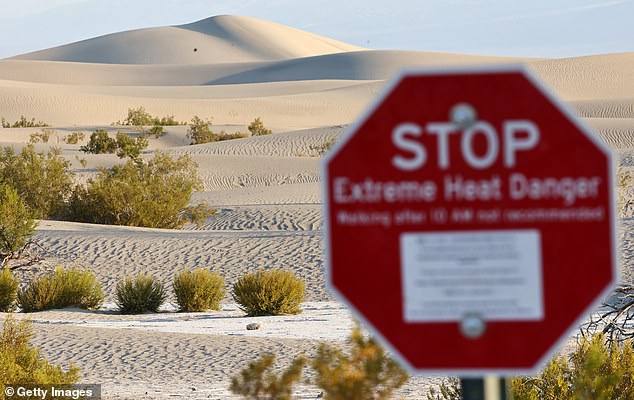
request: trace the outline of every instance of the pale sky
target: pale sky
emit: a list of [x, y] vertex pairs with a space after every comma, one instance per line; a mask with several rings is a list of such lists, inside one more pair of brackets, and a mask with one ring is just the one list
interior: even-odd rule
[[183, 24], [221, 14], [243, 15], [276, 22], [368, 48], [438, 51], [479, 54], [544, 57], [560, 57], [634, 51], [634, 0], [346, 0], [74, 0], [0, 0], [0, 58], [64, 44], [114, 32], [147, 27]]

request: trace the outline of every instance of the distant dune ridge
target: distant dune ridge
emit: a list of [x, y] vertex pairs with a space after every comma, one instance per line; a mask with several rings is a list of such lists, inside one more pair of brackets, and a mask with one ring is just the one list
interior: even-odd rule
[[[80, 182], [94, 176], [98, 168], [122, 163], [114, 154], [85, 154], [78, 151], [95, 129], [106, 129], [112, 136], [119, 130], [138, 135], [138, 128], [110, 125], [125, 118], [129, 109], [142, 106], [155, 117], [174, 115], [177, 121], [188, 121], [195, 115], [213, 120], [213, 132], [248, 132], [247, 125], [258, 116], [274, 134], [191, 146], [186, 125], [165, 127], [165, 135], [150, 139], [145, 158], [160, 150], [175, 156], [190, 155], [197, 164], [204, 188], [194, 193], [192, 202], [206, 201], [218, 211], [200, 227], [188, 226], [182, 231], [92, 225], [57, 221], [40, 221], [36, 240], [47, 249], [46, 264], [89, 267], [104, 285], [107, 301], [113, 303], [116, 284], [125, 275], [149, 273], [170, 289], [174, 272], [198, 267], [214, 269], [233, 283], [243, 274], [269, 268], [285, 268], [299, 275], [307, 284], [306, 298], [330, 319], [320, 319], [312, 313], [277, 318], [278, 333], [267, 318], [260, 319], [262, 335], [273, 335], [275, 340], [253, 337], [228, 295], [222, 306], [233, 310], [206, 314], [162, 314], [142, 316], [143, 321], [106, 312], [48, 311], [33, 316], [37, 344], [51, 363], [73, 363], [83, 369], [85, 381], [104, 383], [107, 398], [189, 399], [194, 385], [200, 398], [235, 398], [228, 392], [229, 380], [262, 349], [274, 349], [285, 363], [294, 355], [315, 350], [319, 336], [308, 328], [313, 323], [332, 330], [327, 337], [345, 338], [353, 321], [330, 303], [333, 299], [325, 285], [322, 233], [320, 166], [318, 150], [331, 140], [338, 139], [398, 71], [405, 68], [524, 62], [580, 114], [615, 150], [634, 151], [634, 52], [559, 59], [515, 58], [412, 51], [366, 49], [274, 23], [246, 17], [218, 16], [179, 26], [150, 28], [112, 34], [0, 60], [0, 115], [12, 123], [22, 115], [52, 124], [49, 144], [35, 144], [38, 151], [60, 146]], [[0, 129], [0, 146], [20, 147], [41, 128]], [[430, 379], [414, 377], [396, 397], [421, 398]], [[301, 327], [311, 339], [290, 339], [284, 330], [289, 325]], [[76, 144], [64, 144], [63, 137], [73, 131], [85, 132], [86, 139]], [[42, 272], [39, 265], [16, 270], [22, 280]], [[164, 323], [179, 325], [177, 332], [148, 331]], [[632, 221], [625, 222], [623, 244], [630, 247]], [[320, 391], [314, 387], [297, 398], [316, 398]], [[220, 333], [215, 327], [230, 317], [231, 323]], [[629, 259], [624, 259], [623, 269], [634, 270]], [[342, 323], [331, 326], [326, 321], [335, 319]]]

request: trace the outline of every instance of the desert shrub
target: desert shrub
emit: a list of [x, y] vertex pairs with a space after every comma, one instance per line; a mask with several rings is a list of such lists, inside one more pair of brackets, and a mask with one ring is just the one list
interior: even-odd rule
[[5, 147], [0, 152], [0, 182], [16, 189], [20, 197], [27, 207], [34, 212], [37, 218], [44, 219], [61, 215], [65, 207], [67, 199], [72, 191], [73, 185], [73, 177], [70, 171], [70, 163], [61, 156], [61, 151], [55, 148], [46, 153], [36, 153], [32, 145], [24, 147], [21, 152], [17, 155], [11, 147]]
[[396, 389], [405, 384], [409, 378], [408, 374], [392, 359], [386, 354], [384, 349], [372, 338], [364, 338], [359, 327], [355, 327], [350, 335], [351, 348], [349, 352], [344, 352], [339, 349], [324, 343], [320, 345], [318, 352], [312, 363], [312, 367], [316, 374], [316, 383], [324, 392], [326, 398], [332, 400], [353, 400], [386, 399], [391, 397]]
[[314, 156], [321, 157], [325, 155], [335, 144], [336, 143], [336, 139], [335, 138], [331, 138], [331, 139], [325, 141], [318, 145], [311, 145], [309, 148], [311, 152]]
[[8, 312], [13, 310], [15, 300], [17, 299], [18, 282], [17, 277], [16, 279], [8, 268], [2, 268], [2, 272], [0, 274], [0, 312]]
[[198, 176], [195, 163], [186, 155], [175, 160], [167, 155], [158, 153], [151, 161], [138, 163], [131, 160], [124, 164], [115, 166], [109, 169], [101, 169], [94, 179], [89, 180], [86, 187], [80, 186], [76, 187], [69, 205], [69, 219], [81, 222], [161, 228], [179, 228], [192, 218], [204, 218], [202, 210], [206, 205], [192, 207], [188, 206], [192, 191], [201, 187], [201, 182]]
[[634, 350], [631, 338], [622, 342], [607, 342], [601, 333], [588, 338], [583, 336], [574, 352], [568, 356], [559, 356], [552, 359], [537, 377], [521, 377], [513, 379], [511, 383], [513, 393], [515, 400], [527, 400], [550, 399], [557, 400], [580, 399], [613, 400], [634, 400]]
[[33, 234], [37, 224], [34, 219], [35, 214], [27, 208], [19, 196], [17, 190], [10, 186], [6, 185], [0, 183], [0, 259], [12, 258], [19, 256], [26, 246]]
[[142, 137], [132, 138], [120, 132], [116, 133], [116, 146], [117, 148], [116, 153], [119, 158], [123, 158], [128, 157], [134, 160], [138, 160], [140, 155], [142, 151], [148, 147], [148, 140], [146, 137]]
[[86, 153], [99, 154], [115, 153], [117, 149], [117, 141], [109, 136], [107, 131], [102, 129], [98, 129], [91, 134], [89, 141], [86, 145], [80, 147], [81, 151]]
[[258, 116], [256, 119], [249, 124], [248, 129], [250, 133], [254, 136], [264, 135], [268, 135], [272, 133], [271, 129], [266, 129], [263, 124], [262, 120]]
[[241, 371], [239, 376], [232, 377], [230, 389], [234, 394], [241, 395], [248, 399], [259, 400], [259, 399], [290, 400], [293, 387], [301, 378], [302, 370], [307, 362], [306, 358], [301, 356], [293, 360], [290, 366], [279, 376], [275, 375], [271, 370], [275, 360], [275, 356], [271, 354], [264, 354], [257, 360], [251, 363]]
[[248, 137], [248, 135], [244, 133], [240, 132], [228, 133], [221, 131], [219, 134], [215, 135], [215, 140], [213, 141], [221, 141], [237, 139], [244, 138]]
[[82, 132], [78, 132], [74, 131], [75, 132], [71, 132], [65, 139], [66, 144], [76, 144], [80, 141], [83, 141], [86, 135]]
[[210, 310], [220, 310], [219, 301], [225, 296], [224, 284], [225, 282], [223, 278], [217, 274], [205, 269], [200, 268], [192, 271], [184, 271], [177, 274], [174, 279], [173, 285], [177, 303], [180, 311], [187, 312], [196, 312]]
[[137, 126], [138, 127], [153, 125], [158, 126], [169, 126], [180, 125], [183, 123], [176, 121], [174, 115], [166, 116], [160, 118], [153, 116], [146, 111], [144, 107], [141, 106], [137, 108], [129, 108], [127, 116], [121, 124], [118, 120], [117, 125]]
[[429, 392], [427, 396], [427, 400], [463, 400], [463, 395], [462, 388], [460, 384], [460, 379], [451, 377], [446, 381], [441, 383], [438, 388], [438, 391], [432, 387]]
[[187, 137], [191, 140], [191, 144], [200, 144], [212, 142], [217, 141], [217, 136], [219, 135], [214, 134], [210, 127], [213, 121], [209, 120], [204, 120], [197, 116], [194, 116], [191, 121], [190, 126], [187, 133]]
[[302, 312], [301, 308], [299, 307], [305, 296], [305, 286], [302, 280], [295, 277], [293, 273], [281, 270], [271, 270], [269, 271], [259, 271], [255, 273], [246, 274], [235, 283], [232, 288], [232, 296], [241, 309], [250, 316], [255, 316], [289, 314], [297, 314]]
[[80, 370], [72, 365], [65, 372], [61, 366], [53, 365], [43, 358], [39, 350], [29, 344], [32, 334], [30, 321], [16, 321], [12, 315], [8, 315], [4, 322], [2, 331], [0, 335], [0, 399], [5, 398], [5, 384], [13, 383], [32, 384], [76, 384], [80, 377]]
[[48, 127], [49, 125], [41, 121], [36, 122], [34, 117], [30, 121], [24, 116], [21, 115], [19, 120], [18, 120], [12, 124], [2, 117], [0, 122], [3, 128], [21, 128], [42, 127]]
[[146, 134], [150, 136], [154, 136], [154, 138], [158, 138], [164, 135], [165, 134], [163, 126], [161, 126], [155, 125], [146, 131]]
[[51, 136], [54, 132], [52, 129], [42, 129], [41, 132], [31, 134], [30, 137], [29, 143], [33, 144], [41, 142], [46, 143], [49, 141]]
[[33, 279], [25, 288], [18, 293], [18, 303], [24, 312], [40, 311], [49, 309], [69, 307], [76, 307], [86, 309], [96, 309], [100, 307], [105, 297], [101, 286], [92, 272], [73, 268], [69, 269], [56, 268], [53, 274]]
[[140, 275], [135, 278], [127, 277], [117, 284], [116, 289], [116, 303], [120, 312], [128, 314], [136, 314], [148, 312], [158, 312], [159, 307], [162, 305], [166, 297], [163, 285], [148, 276]]

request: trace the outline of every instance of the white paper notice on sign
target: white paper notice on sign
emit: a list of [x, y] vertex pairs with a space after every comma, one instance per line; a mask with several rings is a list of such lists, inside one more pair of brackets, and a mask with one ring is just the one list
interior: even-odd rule
[[402, 284], [404, 300], [404, 321], [409, 322], [443, 322], [460, 321], [467, 315], [477, 315], [487, 321], [524, 320], [543, 320], [542, 265], [540, 232], [536, 230], [492, 230], [488, 231], [461, 231], [424, 233], [414, 232], [401, 234], [400, 241]]

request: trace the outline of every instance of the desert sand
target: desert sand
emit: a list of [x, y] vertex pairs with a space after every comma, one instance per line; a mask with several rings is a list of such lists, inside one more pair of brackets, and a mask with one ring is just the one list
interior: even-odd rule
[[[311, 147], [341, 136], [392, 76], [402, 68], [503, 63], [524, 63], [541, 77], [616, 150], [627, 153], [634, 145], [634, 52], [562, 59], [531, 59], [406, 51], [365, 49], [276, 24], [245, 17], [219, 16], [180, 26], [153, 28], [123, 32], [0, 60], [0, 115], [12, 122], [23, 115], [50, 123], [55, 133], [49, 143], [35, 146], [40, 150], [59, 145], [80, 180], [92, 176], [98, 167], [109, 167], [121, 161], [114, 155], [83, 155], [78, 145], [68, 145], [58, 140], [73, 130], [89, 134], [99, 127], [114, 132], [126, 128], [110, 125], [126, 116], [128, 109], [142, 106], [154, 116], [174, 115], [178, 121], [189, 121], [194, 114], [214, 120], [213, 130], [242, 131], [257, 116], [273, 131], [272, 135], [190, 146], [185, 126], [166, 127], [167, 134], [151, 141], [144, 158], [156, 151], [191, 155], [198, 164], [205, 188], [194, 194], [192, 202], [207, 201], [218, 213], [199, 228], [190, 225], [180, 231], [93, 225], [41, 220], [36, 241], [46, 250], [44, 262], [17, 270], [22, 281], [52, 269], [55, 265], [78, 266], [94, 271], [104, 286], [110, 306], [97, 312], [67, 310], [42, 312], [29, 316], [35, 325], [35, 343], [50, 361], [66, 365], [71, 362], [82, 369], [84, 383], [103, 383], [105, 398], [229, 398], [229, 378], [264, 351], [276, 351], [285, 364], [295, 355], [314, 352], [320, 340], [342, 344], [353, 324], [350, 314], [325, 288], [319, 161]], [[148, 272], [170, 287], [174, 272], [198, 266], [220, 272], [230, 284], [243, 274], [265, 268], [285, 268], [293, 271], [307, 283], [305, 312], [297, 316], [261, 318], [262, 329], [253, 334], [243, 329], [252, 319], [242, 317], [228, 296], [223, 302], [223, 312], [196, 314], [175, 314], [168, 304], [161, 314], [128, 317], [112, 312], [115, 285], [123, 276]], [[20, 147], [40, 128], [0, 129], [0, 146]], [[422, 398], [429, 385], [439, 380], [415, 377], [398, 393], [404, 398]], [[624, 247], [632, 248], [631, 222], [625, 222], [621, 232]], [[299, 387], [297, 398], [315, 398], [319, 392], [315, 387]], [[633, 269], [631, 258], [623, 256], [624, 274]], [[76, 157], [87, 159], [82, 167]]]

